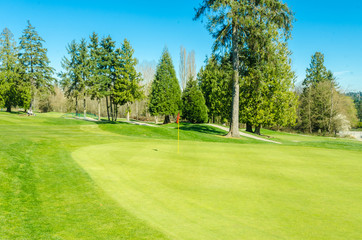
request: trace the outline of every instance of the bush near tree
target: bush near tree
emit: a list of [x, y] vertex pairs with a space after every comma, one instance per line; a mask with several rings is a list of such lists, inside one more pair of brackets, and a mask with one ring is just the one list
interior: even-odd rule
[[186, 119], [192, 123], [203, 123], [207, 122], [208, 118], [207, 111], [208, 111], [206, 106], [204, 97], [201, 91], [198, 86], [196, 81], [191, 78], [187, 81], [186, 88], [182, 94], [182, 117]]

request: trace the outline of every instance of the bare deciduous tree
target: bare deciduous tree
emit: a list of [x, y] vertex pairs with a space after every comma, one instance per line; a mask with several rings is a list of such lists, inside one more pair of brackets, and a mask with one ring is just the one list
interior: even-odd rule
[[180, 48], [180, 56], [179, 71], [180, 83], [182, 90], [183, 91], [186, 87], [187, 81], [190, 79], [196, 79], [196, 72], [195, 55], [195, 51], [193, 50], [187, 54], [186, 50], [182, 45]]
[[187, 58], [186, 54], [186, 50], [182, 45], [180, 48], [180, 58], [179, 69], [179, 73], [181, 85], [182, 90], [184, 90], [186, 86], [187, 76], [187, 72], [186, 67], [187, 69], [186, 62], [186, 58]]
[[196, 71], [195, 56], [195, 52], [193, 49], [192, 51], [188, 53], [187, 60], [187, 78], [186, 82], [190, 79], [194, 80], [195, 78], [196, 80]]

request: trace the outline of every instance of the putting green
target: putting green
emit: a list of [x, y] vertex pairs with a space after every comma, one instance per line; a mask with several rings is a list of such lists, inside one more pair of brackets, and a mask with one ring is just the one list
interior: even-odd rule
[[335, 239], [358, 239], [361, 235], [362, 218], [360, 214], [362, 210], [362, 173], [361, 152], [308, 147], [282, 146], [267, 144], [243, 144], [181, 141], [181, 153], [177, 154], [176, 142], [151, 139], [141, 139], [138, 141], [113, 143], [83, 147], [72, 153], [72, 157], [84, 168], [95, 182], [124, 208], [156, 229], [173, 239]]

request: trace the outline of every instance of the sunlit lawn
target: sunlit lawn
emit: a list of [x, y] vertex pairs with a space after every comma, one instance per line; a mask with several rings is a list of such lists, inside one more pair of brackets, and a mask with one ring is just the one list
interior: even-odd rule
[[279, 145], [247, 139], [224, 139], [222, 130], [203, 125], [182, 124], [180, 132], [180, 154], [177, 153], [177, 130], [175, 124], [157, 127], [140, 126], [123, 123], [114, 124], [104, 123], [100, 124], [78, 120], [63, 119], [61, 114], [53, 113], [28, 117], [24, 115], [0, 113], [0, 239], [359, 239], [362, 232], [362, 144], [356, 141], [281, 133], [265, 130], [264, 133], [283, 143]]

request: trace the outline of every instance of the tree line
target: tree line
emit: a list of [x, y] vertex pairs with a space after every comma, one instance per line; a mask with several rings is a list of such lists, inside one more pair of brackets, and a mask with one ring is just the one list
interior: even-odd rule
[[[304, 132], [326, 134], [334, 134], [341, 130], [346, 130], [353, 126], [357, 126], [358, 122], [357, 116], [360, 116], [361, 98], [359, 93], [352, 93], [344, 94], [339, 87], [337, 81], [332, 72], [325, 67], [324, 62], [324, 55], [317, 51], [311, 58], [310, 66], [306, 70], [306, 77], [302, 84], [301, 90], [294, 86], [294, 74], [290, 69], [290, 65], [277, 65], [270, 69], [274, 71], [281, 71], [275, 79], [265, 77], [263, 81], [268, 83], [260, 88], [252, 79], [253, 76], [248, 76], [240, 79], [240, 103], [239, 108], [240, 114], [239, 123], [244, 123], [247, 131], [260, 134], [260, 127], [253, 130], [252, 125], [260, 124], [266, 127], [277, 129], [284, 127], [290, 128]], [[198, 80], [200, 88], [205, 98], [205, 102], [208, 110], [208, 117], [210, 122], [214, 122], [225, 123], [229, 122], [231, 104], [232, 80], [232, 61], [229, 56], [218, 59], [213, 56], [206, 60], [206, 65], [202, 67], [198, 75]], [[282, 55], [279, 55], [278, 61], [282, 61]], [[285, 67], [283, 72], [281, 66]], [[259, 87], [257, 91], [252, 90]], [[262, 74], [269, 74], [266, 71]]]
[[97, 34], [93, 33], [89, 38], [89, 44], [85, 39], [81, 39], [80, 42], [72, 41], [67, 47], [68, 56], [63, 58], [62, 63], [63, 70], [59, 75], [61, 79], [61, 84], [68, 98], [75, 98], [75, 110], [77, 115], [79, 111], [78, 106], [78, 99], [82, 97], [83, 101], [84, 117], [86, 117], [86, 97], [88, 96], [98, 101], [98, 115], [100, 119], [100, 102], [103, 97], [106, 101], [107, 116], [109, 121], [117, 121], [118, 111], [118, 107], [125, 104], [129, 104], [143, 97], [143, 93], [140, 84], [141, 78], [141, 74], [136, 71], [137, 59], [133, 56], [134, 52], [129, 41], [125, 39], [120, 48], [116, 48], [116, 43], [110, 36], [104, 37], [100, 40]]
[[[185, 88], [181, 94], [178, 86], [168, 93], [159, 83], [162, 78], [159, 74], [170, 76], [175, 84], [176, 79], [171, 61], [161, 61], [157, 68], [155, 81], [152, 86], [150, 110], [153, 115], [164, 114], [168, 123], [168, 115], [176, 113], [178, 108], [183, 110], [183, 117], [193, 122], [202, 122], [206, 120], [203, 103], [205, 103], [209, 118], [212, 122], [217, 118], [224, 122], [230, 123], [230, 130], [227, 136], [239, 137], [239, 123], [246, 123], [246, 130], [258, 134], [263, 126], [280, 128], [286, 126], [309, 132], [332, 133], [347, 126], [356, 124], [356, 111], [351, 99], [340, 92], [332, 72], [325, 69], [323, 53], [317, 52], [312, 58], [311, 66], [307, 70], [307, 76], [303, 84], [303, 91], [299, 94], [295, 88], [295, 74], [291, 68], [290, 53], [287, 42], [291, 35], [292, 26], [294, 15], [287, 5], [278, 0], [252, 1], [238, 1], [204, 0], [196, 10], [195, 19], [206, 18], [207, 22], [207, 28], [215, 39], [212, 56], [206, 60], [206, 66], [201, 69], [197, 76], [197, 84], [193, 83], [193, 76], [187, 76], [188, 81]], [[170, 103], [164, 104], [168, 96], [175, 99]], [[181, 47], [181, 65], [185, 55], [184, 51]], [[181, 73], [181, 80], [184, 87], [185, 75]], [[168, 69], [162, 66], [166, 63], [170, 65]], [[183, 102], [178, 103], [180, 94]], [[172, 84], [162, 83], [166, 86], [173, 86]], [[197, 92], [202, 91], [201, 97]]]
[[[339, 90], [337, 82], [331, 71], [325, 68], [323, 54], [318, 52], [314, 54], [301, 89], [295, 87], [295, 74], [292, 70], [288, 43], [291, 33], [294, 15], [287, 5], [278, 0], [250, 1], [238, 1], [204, 0], [196, 10], [195, 20], [206, 19], [206, 27], [215, 39], [212, 54], [197, 74], [194, 59], [195, 52], [191, 51], [188, 55], [183, 47], [180, 48], [179, 83], [169, 51], [165, 48], [155, 70], [144, 68], [144, 75], [137, 71], [137, 59], [133, 56], [134, 50], [126, 38], [118, 48], [115, 41], [109, 36], [100, 38], [96, 32], [89, 36], [89, 40], [72, 41], [67, 47], [67, 54], [62, 61], [62, 71], [58, 75], [60, 79], [59, 83], [66, 97], [75, 100], [74, 110], [78, 115], [80, 111], [79, 101], [83, 102], [84, 117], [87, 109], [87, 98], [98, 102], [98, 116], [100, 120], [101, 102], [105, 102], [108, 121], [117, 121], [119, 106], [126, 106], [128, 119], [132, 103], [142, 100], [146, 103], [146, 111], [156, 118], [160, 116], [164, 117], [164, 123], [169, 123], [172, 117], [181, 112], [182, 118], [193, 123], [210, 122], [229, 123], [231, 128], [227, 136], [238, 137], [240, 123], [244, 123], [247, 131], [261, 134], [261, 127], [272, 127], [278, 129], [285, 127], [292, 127], [305, 132], [333, 133], [347, 126], [357, 124], [356, 111], [353, 101]], [[31, 109], [34, 105], [35, 95], [46, 96], [54, 91], [53, 69], [49, 65], [42, 39], [28, 21], [28, 26], [24, 31], [18, 47], [9, 29], [5, 29], [1, 35], [0, 50], [0, 103], [10, 111], [12, 106], [20, 106]], [[142, 77], [149, 79], [147, 84], [142, 84]]]

